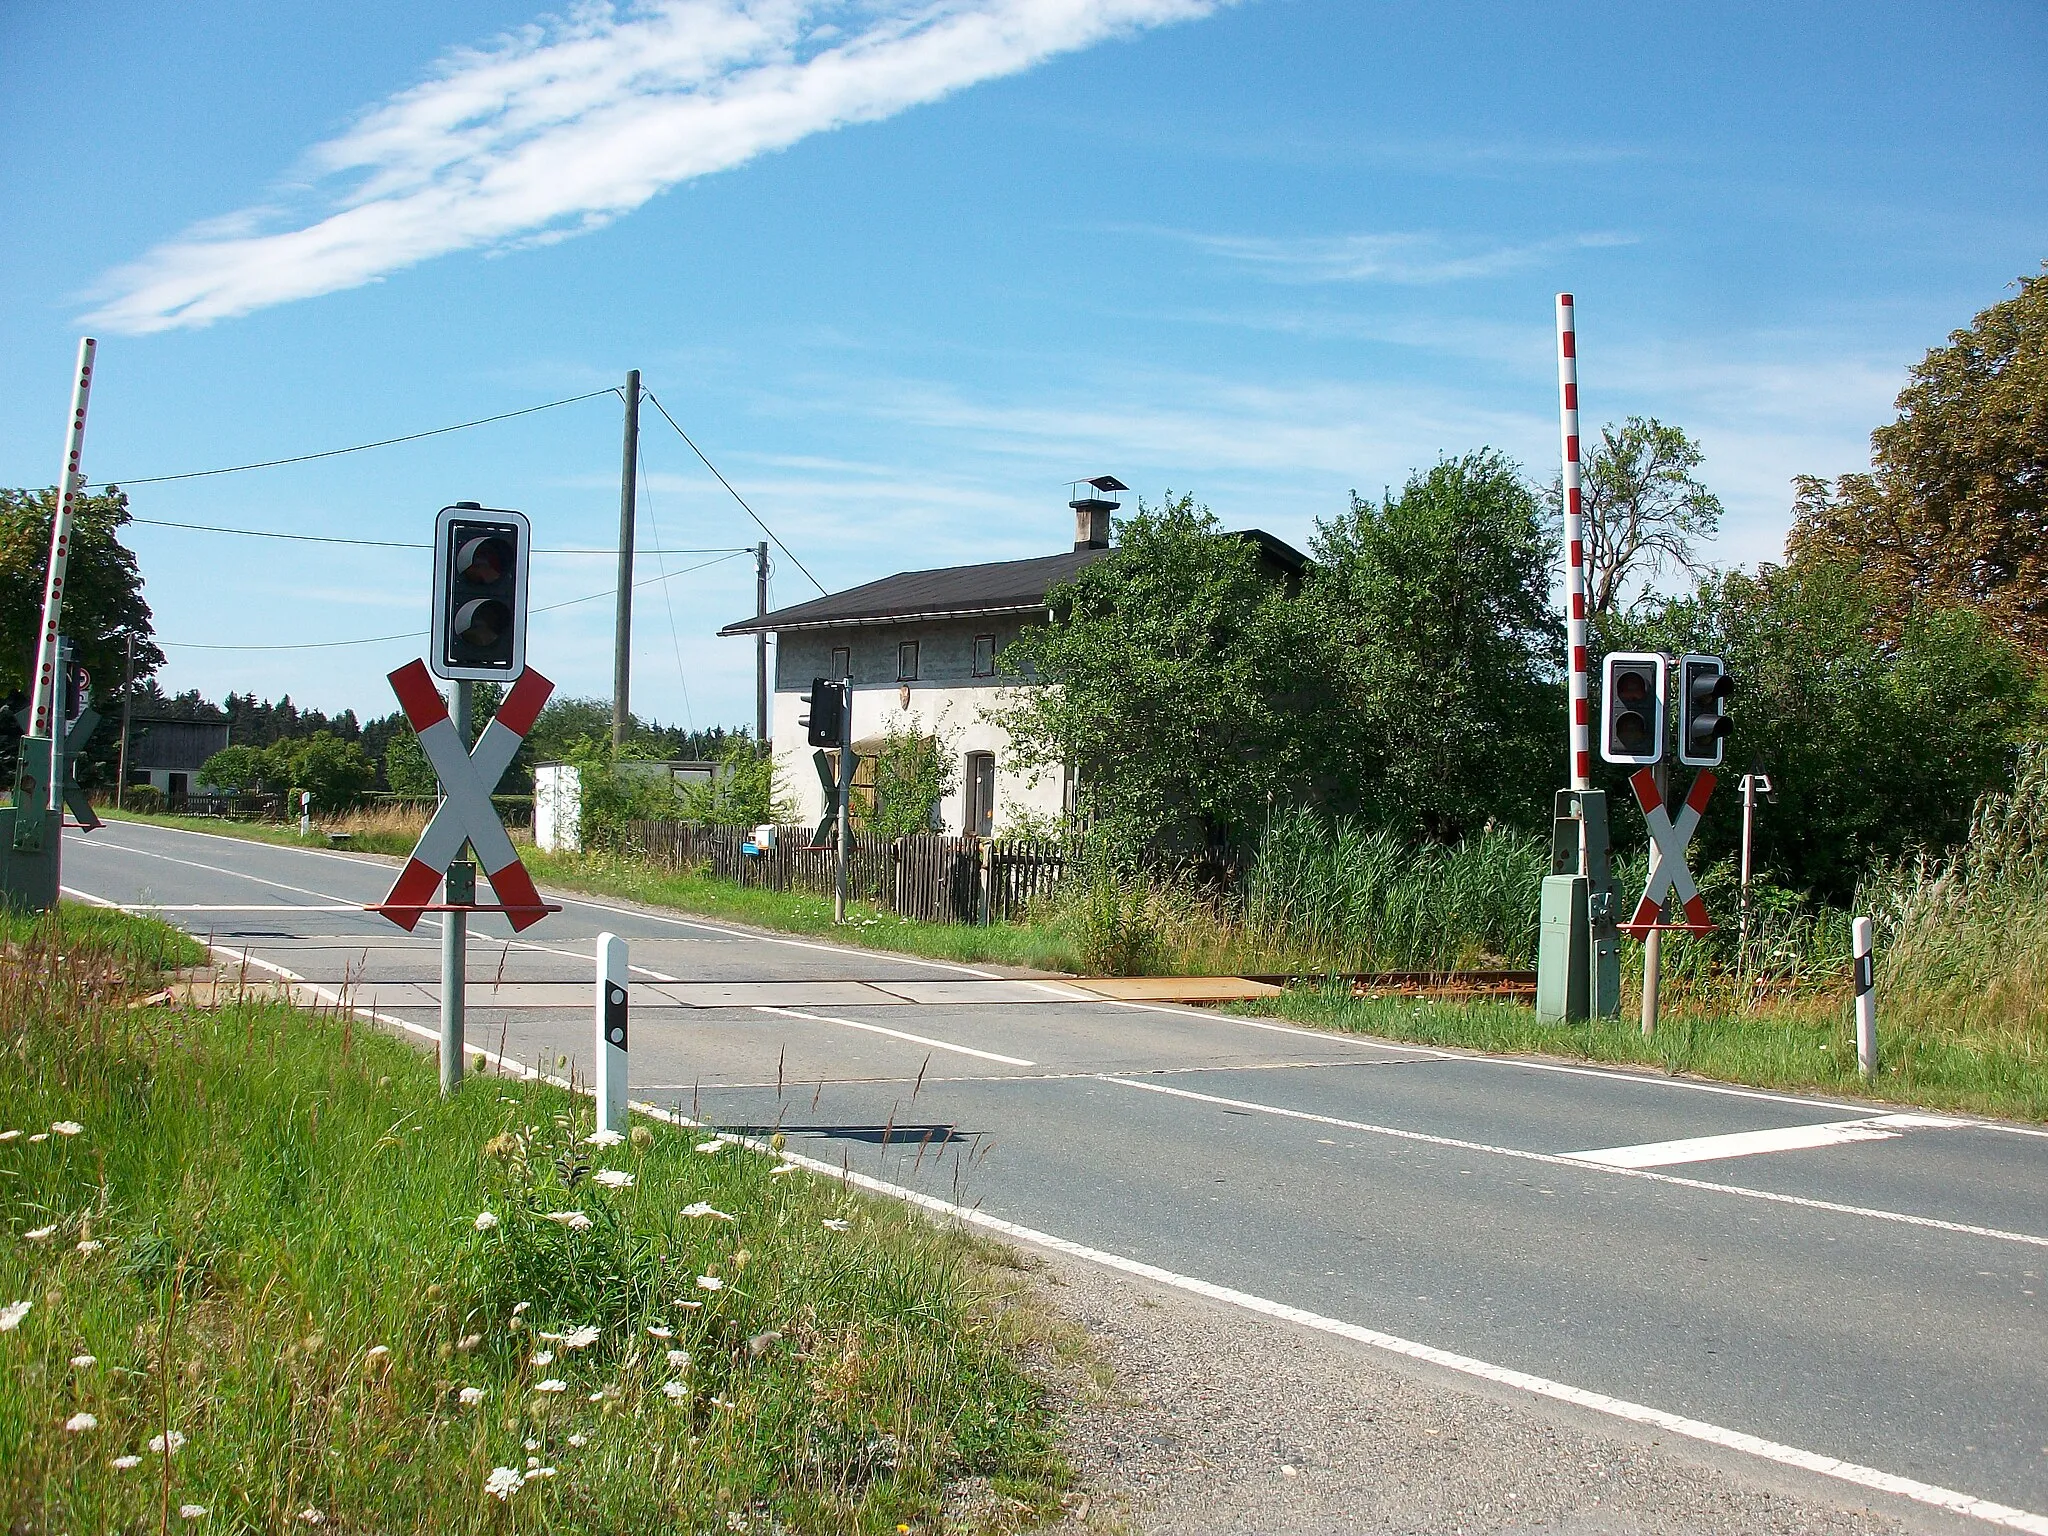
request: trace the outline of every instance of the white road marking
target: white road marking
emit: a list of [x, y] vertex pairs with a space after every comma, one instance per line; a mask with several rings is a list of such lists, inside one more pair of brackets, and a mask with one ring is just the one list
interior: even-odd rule
[[1694, 1137], [1563, 1154], [1569, 1159], [1616, 1168], [1641, 1169], [1789, 1151], [1817, 1149], [1837, 1145], [1896, 1138], [1911, 1128], [1964, 1128], [1968, 1122], [1938, 1116], [1897, 1114], [1869, 1118]]
[[944, 1041], [921, 1035], [892, 1029], [866, 1022], [767, 1005], [754, 1005], [754, 1011], [781, 1016], [831, 1024], [881, 1035], [937, 1049], [1019, 1067], [1032, 1067], [1036, 1062]]
[[1672, 1175], [1636, 1168], [1584, 1161], [1574, 1157], [1505, 1147], [1193, 1091], [1112, 1074], [1100, 1074], [1097, 1080], [1110, 1084], [1213, 1105], [1352, 1130], [1396, 1139], [1554, 1166], [1586, 1170], [1788, 1206], [1885, 1221], [1932, 1230], [2048, 1248], [2048, 1237], [1938, 1219]]
[[[1448, 1370], [1703, 1443], [2038, 1536], [2048, 1536], [2048, 1517], [1976, 1496], [1491, 1363], [1247, 1293], [1066, 1239], [839, 1166], [786, 1151], [777, 1154], [762, 1140], [738, 1138], [744, 1146], [881, 1195], [1040, 1247], [1262, 1315], [1293, 1323]], [[693, 1128], [698, 1123], [678, 1112], [636, 1102], [632, 1107], [674, 1125]]]
[[323, 912], [350, 912], [361, 914], [365, 909], [359, 904], [191, 904], [135, 903], [121, 906], [120, 910], [142, 914], [167, 913], [196, 913], [200, 912], [265, 914]]

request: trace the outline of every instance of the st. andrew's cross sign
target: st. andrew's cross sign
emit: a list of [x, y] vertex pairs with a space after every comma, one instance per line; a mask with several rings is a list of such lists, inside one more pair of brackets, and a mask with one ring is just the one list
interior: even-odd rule
[[[466, 747], [424, 662], [416, 660], [388, 676], [394, 691], [439, 779], [444, 796], [385, 901], [374, 909], [410, 932], [426, 910], [436, 909], [433, 899], [445, 871], [467, 841], [474, 850], [514, 931], [525, 929], [558, 908], [544, 903], [500, 821], [490, 797], [554, 686], [530, 667], [519, 676], [471, 753]], [[460, 910], [490, 910], [462, 902]]]

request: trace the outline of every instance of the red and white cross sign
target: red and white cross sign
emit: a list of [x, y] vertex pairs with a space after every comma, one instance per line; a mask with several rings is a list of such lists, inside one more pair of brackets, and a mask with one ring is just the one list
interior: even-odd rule
[[[1695, 934], [1705, 934], [1714, 928], [1686, 863], [1684, 855], [1717, 779], [1711, 770], [1702, 771], [1695, 780], [1675, 821], [1666, 810], [1654, 772], [1646, 766], [1631, 777], [1630, 785], [1645, 816], [1653, 841], [1645, 890], [1632, 920], [1619, 926], [1633, 937], [1641, 938], [1660, 926], [1681, 927]], [[1676, 896], [1685, 916], [1684, 924], [1660, 924], [1667, 888]]]
[[554, 686], [532, 668], [522, 672], [471, 752], [466, 747], [424, 662], [416, 660], [388, 676], [401, 705], [439, 778], [444, 796], [386, 899], [376, 910], [409, 932], [431, 904], [444, 872], [466, 840], [475, 851], [513, 929], [522, 931], [548, 912], [501, 823], [490, 797]]

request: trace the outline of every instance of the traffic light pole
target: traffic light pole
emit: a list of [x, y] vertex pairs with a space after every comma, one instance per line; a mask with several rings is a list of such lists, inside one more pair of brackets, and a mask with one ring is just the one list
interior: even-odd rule
[[837, 833], [837, 862], [834, 907], [834, 924], [844, 924], [848, 892], [851, 825], [850, 796], [854, 776], [852, 679], [849, 674], [841, 683], [842, 700]]
[[[1641, 1010], [1641, 1033], [1645, 1038], [1655, 1034], [1659, 1014], [1661, 970], [1661, 931], [1653, 926], [1644, 937], [1644, 971]], [[1661, 758], [1653, 767], [1659, 801], [1668, 806], [1668, 768]]]
[[[467, 912], [456, 910], [442, 912], [440, 1082], [443, 1095], [452, 1095], [462, 1081], [465, 1044]], [[445, 872], [444, 901], [447, 905], [476, 901], [476, 864], [460, 856], [468, 848], [465, 843]], [[474, 683], [467, 680], [456, 681], [451, 716], [459, 740], [466, 751], [470, 742]]]

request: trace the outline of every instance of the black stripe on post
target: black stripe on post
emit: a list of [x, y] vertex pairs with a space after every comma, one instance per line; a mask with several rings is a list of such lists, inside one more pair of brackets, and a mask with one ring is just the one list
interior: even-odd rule
[[1854, 993], [1859, 997], [1874, 991], [1874, 959], [1871, 954], [1854, 956]]

